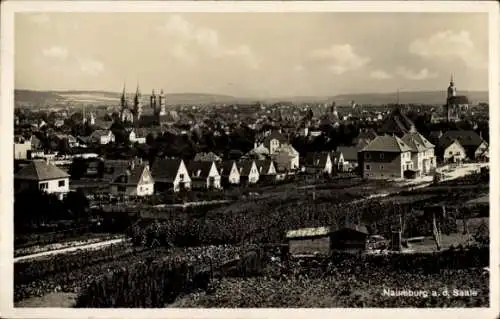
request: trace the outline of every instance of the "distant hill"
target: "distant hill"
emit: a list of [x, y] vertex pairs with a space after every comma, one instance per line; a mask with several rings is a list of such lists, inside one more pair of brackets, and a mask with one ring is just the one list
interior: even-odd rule
[[[76, 106], [85, 104], [106, 105], [118, 105], [121, 93], [117, 92], [95, 91], [46, 91], [24, 90], [15, 90], [15, 102], [16, 106], [42, 106]], [[334, 100], [339, 105], [349, 104], [353, 100], [358, 104], [370, 104], [377, 105], [394, 103], [398, 100], [396, 93], [367, 93], [365, 94], [345, 94], [329, 97], [302, 96], [265, 99], [259, 100], [265, 103], [276, 103], [280, 102], [301, 103], [307, 102], [314, 103], [320, 103]], [[216, 103], [220, 104], [253, 103], [259, 99], [243, 98], [226, 95], [214, 94], [190, 93], [171, 93], [166, 95], [168, 104], [207, 104]], [[399, 97], [400, 104], [443, 104], [446, 94], [444, 91], [422, 91], [418, 92], [400, 92]], [[488, 101], [488, 92], [475, 91], [471, 92], [462, 92], [458, 94], [468, 95], [472, 104]], [[143, 103], [147, 105], [149, 102], [149, 94], [143, 94]], [[133, 93], [129, 93], [129, 98], [132, 99]]]
[[[333, 98], [338, 104], [346, 104], [353, 100], [358, 104], [373, 104], [377, 105], [384, 104], [396, 103], [398, 99], [396, 91], [395, 93], [387, 93], [347, 94], [338, 95]], [[411, 92], [399, 92], [399, 103], [404, 104], [437, 104], [441, 105], [445, 103], [446, 97], [446, 91], [415, 91]], [[456, 94], [468, 96], [471, 104], [476, 104], [482, 102], [488, 102], [489, 97], [487, 91], [460, 91]]]
[[[16, 106], [49, 106], [53, 105], [62, 106], [66, 105], [71, 106], [76, 106], [80, 104], [115, 105], [118, 105], [120, 100], [121, 92], [93, 91], [46, 91], [24, 90], [15, 90], [15, 102]], [[166, 94], [167, 104], [203, 104], [220, 103], [224, 104], [248, 102], [254, 100], [243, 98], [238, 98], [228, 95], [212, 94], [190, 93], [173, 93]], [[143, 103], [149, 103], [149, 98], [150, 94], [143, 94]], [[132, 99], [134, 93], [127, 93], [129, 99]]]

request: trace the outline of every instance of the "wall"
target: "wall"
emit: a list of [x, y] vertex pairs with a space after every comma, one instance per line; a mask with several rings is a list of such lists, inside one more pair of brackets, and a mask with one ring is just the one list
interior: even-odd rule
[[181, 178], [180, 177], [182, 173], [184, 176], [183, 180], [185, 184], [184, 184], [187, 189], [191, 188], [191, 180], [187, 169], [183, 161], [182, 160], [176, 176], [173, 183], [173, 187], [175, 192], [180, 191], [180, 188], [179, 183], [181, 182]]
[[32, 147], [31, 148], [31, 143], [27, 142], [29, 143], [14, 143], [14, 159], [27, 159], [27, 152], [30, 151], [31, 151]]
[[443, 158], [445, 162], [452, 161], [464, 160], [467, 158], [465, 149], [457, 142], [456, 141], [453, 143], [445, 149], [443, 156]]
[[137, 188], [137, 195], [140, 196], [149, 196], [154, 194], [154, 183], [143, 183], [145, 184], [140, 184]]
[[324, 254], [329, 254], [330, 246], [330, 240], [328, 236], [324, 237], [309, 239], [289, 239], [289, 248], [290, 254], [294, 255], [307, 254], [313, 254], [317, 252]]
[[229, 183], [234, 184], [239, 184], [240, 180], [240, 175], [236, 166], [236, 165], [233, 164], [233, 165], [230, 172], [229, 177], [228, 176]]
[[[47, 183], [47, 188], [43, 190], [49, 193], [65, 193], [69, 192], [69, 178], [62, 178], [64, 179], [60, 179], [43, 181], [38, 182], [38, 186], [40, 190], [40, 185], [44, 183]], [[64, 186], [59, 186], [59, 181], [64, 181]]]
[[[382, 179], [403, 178], [403, 170], [401, 154], [409, 154], [411, 153], [382, 152], [360, 152], [359, 159], [361, 167], [361, 173], [363, 178], [378, 179]], [[407, 155], [409, 160], [411, 160], [411, 155]], [[369, 154], [368, 159], [366, 154]]]

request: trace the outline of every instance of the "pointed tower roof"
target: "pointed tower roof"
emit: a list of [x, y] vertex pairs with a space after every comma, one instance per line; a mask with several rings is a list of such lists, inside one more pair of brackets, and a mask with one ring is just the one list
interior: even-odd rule
[[121, 106], [126, 106], [127, 102], [126, 97], [126, 85], [124, 81], [123, 89], [120, 101], [121, 101]]

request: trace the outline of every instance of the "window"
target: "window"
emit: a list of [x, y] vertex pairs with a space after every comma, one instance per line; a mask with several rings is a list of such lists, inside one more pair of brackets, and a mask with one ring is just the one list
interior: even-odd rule
[[370, 170], [370, 164], [366, 164], [365, 168], [366, 170]]
[[48, 188], [48, 184], [46, 181], [45, 183], [41, 183], [39, 184], [39, 188], [40, 190], [44, 190]]
[[382, 152], [380, 155], [380, 159], [384, 159], [384, 155]]
[[370, 154], [369, 153], [365, 153], [365, 157], [366, 159], [370, 159]]
[[384, 169], [384, 165], [380, 165], [380, 169], [383, 170]]
[[180, 174], [179, 177], [182, 182], [184, 179], [184, 174]]
[[60, 180], [58, 183], [58, 187], [64, 187], [65, 185], [65, 180]]

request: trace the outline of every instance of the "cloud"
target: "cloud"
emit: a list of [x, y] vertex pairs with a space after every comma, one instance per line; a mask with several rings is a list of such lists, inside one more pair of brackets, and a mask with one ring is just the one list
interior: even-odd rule
[[373, 79], [378, 79], [382, 80], [389, 79], [393, 78], [393, 76], [387, 72], [382, 70], [375, 70], [371, 72], [370, 77], [375, 78]]
[[329, 69], [336, 74], [343, 74], [343, 73], [361, 68], [367, 64], [372, 60], [367, 57], [363, 57], [354, 52], [354, 48], [349, 44], [344, 44], [342, 45], [333, 45], [326, 49], [321, 49], [315, 50], [310, 53], [310, 57], [315, 60], [324, 62], [329, 64]]
[[68, 51], [66, 47], [60, 46], [53, 46], [49, 48], [47, 48], [42, 50], [42, 54], [47, 57], [54, 58], [62, 59], [66, 59], [68, 55]]
[[451, 30], [446, 30], [434, 34], [427, 38], [419, 38], [410, 43], [409, 48], [409, 52], [424, 58], [439, 58], [443, 59], [450, 58], [456, 58], [461, 59], [464, 63], [470, 67], [479, 68], [483, 68], [487, 67], [487, 60], [485, 56], [483, 56], [475, 46], [468, 31], [455, 32]]
[[54, 46], [42, 50], [43, 57], [38, 57], [37, 63], [42, 63], [55, 70], [59, 70], [69, 74], [82, 74], [94, 76], [98, 75], [104, 71], [104, 65], [101, 61], [87, 57], [77, 56], [69, 51], [66, 47], [60, 46]]
[[176, 39], [178, 42], [171, 54], [175, 57], [186, 62], [193, 63], [203, 57], [219, 58], [232, 57], [241, 59], [246, 65], [252, 68], [258, 68], [260, 64], [260, 60], [255, 55], [253, 51], [246, 45], [242, 45], [235, 47], [228, 47], [221, 42], [218, 32], [216, 30], [204, 27], [199, 27], [194, 25], [178, 14], [169, 18], [164, 25], [161, 26], [157, 29], [163, 34]]
[[94, 59], [84, 58], [80, 58], [80, 57], [76, 59], [78, 64], [79, 69], [82, 73], [93, 76], [97, 76], [98, 75], [104, 71], [104, 64], [100, 61]]
[[429, 71], [427, 68], [424, 68], [419, 71], [415, 71], [407, 68], [405, 67], [399, 67], [397, 71], [397, 73], [407, 79], [412, 80], [422, 80], [429, 79], [437, 77], [437, 73]]
[[293, 69], [296, 72], [301, 72], [305, 70], [304, 66], [299, 64], [300, 65], [295, 65]]
[[37, 24], [45, 24], [51, 21], [48, 15], [44, 13], [38, 13], [36, 14], [30, 14], [29, 17], [30, 21]]

